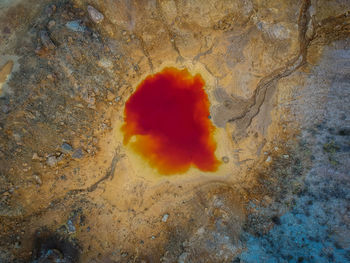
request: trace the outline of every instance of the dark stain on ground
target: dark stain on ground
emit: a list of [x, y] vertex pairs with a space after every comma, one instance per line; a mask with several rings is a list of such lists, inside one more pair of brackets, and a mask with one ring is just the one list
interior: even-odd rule
[[79, 251], [77, 246], [74, 242], [70, 241], [66, 238], [55, 233], [52, 233], [46, 230], [38, 231], [34, 243], [34, 247], [32, 257], [33, 255], [32, 263], [49, 263], [53, 262], [74, 263], [79, 261]]

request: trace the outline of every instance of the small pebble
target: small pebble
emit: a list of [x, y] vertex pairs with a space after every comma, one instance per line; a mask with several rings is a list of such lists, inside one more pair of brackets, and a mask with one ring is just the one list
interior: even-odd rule
[[29, 168], [25, 168], [24, 167], [23, 172], [27, 172], [31, 170], [31, 167], [27, 167]]
[[102, 21], [104, 18], [103, 14], [98, 11], [98, 10], [93, 7], [89, 5], [88, 4], [87, 10], [90, 18], [93, 22], [98, 23], [102, 22]]
[[56, 10], [56, 6], [55, 5], [51, 5], [45, 8], [45, 12], [49, 18]]
[[61, 146], [62, 152], [69, 154], [72, 154], [74, 150], [72, 146], [71, 145], [67, 143], [63, 143]]
[[52, 21], [49, 21], [48, 25], [48, 29], [50, 29], [55, 26], [56, 22], [54, 20], [50, 20]]
[[14, 133], [13, 136], [16, 142], [20, 142], [21, 140], [21, 135], [17, 133]]
[[36, 182], [38, 185], [42, 185], [42, 181], [39, 175], [35, 174], [34, 173], [33, 177]]
[[73, 153], [72, 157], [76, 159], [81, 159], [82, 158], [84, 154], [83, 155], [83, 150], [80, 148], [79, 148]]
[[164, 214], [162, 218], [162, 222], [167, 222], [169, 215], [170, 214]]
[[112, 92], [108, 91], [107, 94], [107, 99], [108, 101], [112, 101], [115, 97], [115, 96]]
[[3, 113], [7, 114], [8, 112], [9, 114], [10, 109], [8, 105], [2, 105], [1, 109]]
[[38, 155], [37, 153], [34, 153], [32, 157], [32, 160], [40, 160], [41, 159]]
[[283, 157], [284, 159], [288, 159], [290, 157], [288, 156], [290, 155], [287, 154], [283, 155]]
[[69, 233], [73, 233], [77, 230], [76, 229], [72, 221], [70, 220], [67, 221], [68, 231]]
[[58, 161], [56, 157], [54, 156], [49, 156], [46, 161], [47, 164], [51, 167], [52, 167], [56, 166]]
[[40, 30], [39, 36], [40, 34], [40, 39], [44, 47], [50, 50], [55, 49], [56, 46], [55, 45], [52, 41], [50, 37], [49, 36], [47, 31], [42, 30], [41, 32]]
[[75, 21], [70, 21], [66, 23], [66, 27], [71, 30], [77, 32], [84, 32], [88, 29], [87, 28], [83, 23], [81, 20], [73, 20]]
[[222, 160], [224, 163], [228, 163], [229, 162], [229, 158], [227, 156], [223, 156], [222, 159]]
[[268, 156], [266, 160], [266, 162], [271, 162], [272, 160], [271, 156]]

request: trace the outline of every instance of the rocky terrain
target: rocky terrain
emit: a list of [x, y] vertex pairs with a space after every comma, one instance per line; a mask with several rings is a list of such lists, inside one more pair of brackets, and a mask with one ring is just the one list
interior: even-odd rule
[[[190, 0], [122, 0], [118, 1], [86, 0], [41, 1], [37, 0], [1, 0], [0, 8], [0, 262], [298, 262], [350, 262], [350, 0], [277, 0], [212, 0], [208, 1]], [[183, 174], [162, 176], [156, 173], [129, 148], [124, 145], [120, 128], [123, 124], [125, 102], [145, 77], [158, 72], [168, 66], [188, 69], [191, 74], [200, 74], [205, 82], [205, 89], [210, 101], [210, 118], [215, 126], [216, 155], [222, 162], [217, 172], [203, 172], [194, 168]]]

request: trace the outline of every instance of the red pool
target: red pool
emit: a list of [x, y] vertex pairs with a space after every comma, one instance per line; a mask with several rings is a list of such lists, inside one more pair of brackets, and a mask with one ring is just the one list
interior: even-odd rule
[[162, 175], [185, 173], [192, 165], [202, 171], [209, 172], [216, 171], [220, 163], [215, 155], [216, 145], [213, 135], [215, 129], [209, 117], [209, 100], [204, 88], [205, 83], [199, 74], [192, 76], [186, 69], [180, 70], [173, 68], [165, 68], [162, 72], [149, 76], [141, 82], [126, 103], [124, 113], [124, 122], [122, 129], [124, 136], [124, 145], [128, 145]]

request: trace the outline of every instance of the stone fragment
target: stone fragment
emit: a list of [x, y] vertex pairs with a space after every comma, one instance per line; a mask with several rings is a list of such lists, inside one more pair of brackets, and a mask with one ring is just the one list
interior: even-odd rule
[[73, 153], [72, 157], [76, 159], [81, 159], [82, 158], [84, 154], [83, 155], [83, 150], [80, 148], [79, 148]]
[[162, 222], [165, 222], [163, 223], [167, 222], [169, 215], [170, 214], [164, 214], [162, 218]]
[[44, 11], [46, 13], [47, 17], [49, 17], [53, 15], [56, 10], [56, 6], [52, 4], [52, 5], [47, 6]]
[[107, 94], [107, 100], [110, 101], [114, 100], [115, 96], [112, 92], [108, 91]]
[[68, 220], [67, 224], [68, 228], [68, 231], [69, 233], [73, 233], [77, 230], [76, 229], [72, 221], [73, 220]]
[[16, 143], [20, 145], [21, 143], [22, 138], [21, 134], [15, 133], [14, 132], [13, 137], [16, 142]]
[[21, 170], [24, 172], [27, 172], [31, 170], [31, 167], [28, 167]]
[[107, 59], [102, 59], [97, 62], [99, 66], [104, 68], [109, 69], [113, 68], [113, 64], [112, 61], [111, 61]]
[[54, 20], [50, 20], [52, 21], [49, 21], [48, 25], [48, 29], [50, 29], [55, 26], [56, 22]]
[[44, 47], [50, 50], [52, 50], [56, 48], [55, 44], [54, 44], [49, 36], [47, 31], [42, 30], [41, 32], [40, 30], [40, 34], [39, 32], [41, 42]]
[[73, 20], [75, 21], [70, 21], [66, 23], [66, 27], [71, 30], [77, 32], [84, 32], [88, 29], [87, 28], [84, 24], [83, 21], [79, 20]]
[[87, 10], [90, 18], [93, 22], [98, 23], [102, 22], [102, 21], [104, 18], [103, 14], [101, 13], [93, 7], [89, 5], [88, 4]]
[[54, 78], [52, 74], [48, 74], [47, 76], [47, 80], [48, 79], [52, 81], [54, 80]]
[[[10, 109], [11, 108], [7, 105], [5, 104], [1, 106], [1, 108], [2, 112], [6, 114], [9, 113]], [[0, 98], [1, 96], [1, 88], [0, 89]], [[1, 83], [0, 85], [1, 86]]]
[[40, 186], [42, 185], [42, 181], [39, 175], [35, 174], [34, 173], [33, 177], [36, 183]]
[[222, 160], [224, 163], [228, 163], [229, 162], [229, 158], [227, 156], [223, 156], [222, 159]]
[[47, 165], [50, 165], [48, 166], [53, 167], [57, 165], [58, 161], [56, 157], [54, 156], [49, 156], [46, 161]]
[[69, 154], [72, 154], [74, 150], [72, 146], [71, 145], [67, 143], [63, 143], [61, 146], [62, 152]]

